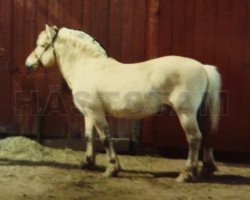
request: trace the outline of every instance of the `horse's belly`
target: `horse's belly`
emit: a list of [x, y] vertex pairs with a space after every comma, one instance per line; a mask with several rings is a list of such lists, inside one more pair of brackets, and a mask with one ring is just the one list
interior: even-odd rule
[[112, 100], [106, 101], [104, 102], [105, 110], [110, 114], [113, 116], [120, 118], [128, 118], [137, 119], [146, 117], [152, 115], [156, 113], [160, 110], [162, 105], [162, 101], [161, 98], [154, 96], [142, 95], [138, 93], [131, 93], [131, 94], [114, 98]]

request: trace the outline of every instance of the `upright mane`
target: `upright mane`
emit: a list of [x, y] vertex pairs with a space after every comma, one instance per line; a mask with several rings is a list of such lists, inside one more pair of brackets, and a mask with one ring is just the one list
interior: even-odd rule
[[70, 41], [71, 44], [79, 48], [83, 51], [91, 56], [95, 57], [106, 56], [107, 58], [107, 53], [95, 39], [86, 33], [82, 31], [75, 30], [66, 28], [61, 28], [60, 31], [60, 40], [63, 41]]

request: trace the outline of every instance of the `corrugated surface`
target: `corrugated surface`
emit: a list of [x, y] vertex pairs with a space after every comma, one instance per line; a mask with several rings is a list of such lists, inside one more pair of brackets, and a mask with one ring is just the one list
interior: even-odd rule
[[[246, 0], [239, 1], [235, 0], [211, 0], [207, 1], [199, 0], [161, 0], [159, 10], [155, 11], [158, 19], [157, 34], [153, 36], [153, 40], [158, 41], [158, 51], [157, 56], [162, 56], [168, 54], [175, 54], [194, 58], [204, 63], [212, 64], [217, 66], [222, 75], [223, 86], [222, 97], [222, 116], [219, 130], [216, 136], [216, 149], [228, 151], [250, 152], [250, 119], [249, 115], [250, 109], [250, 95], [249, 91], [250, 69], [250, 54], [249, 49], [250, 43], [249, 38], [250, 32], [249, 27], [250, 13], [249, 6], [250, 2]], [[185, 145], [185, 137], [180, 127], [177, 117], [171, 115], [172, 111], [168, 111], [164, 116], [157, 116], [151, 119], [149, 123], [144, 124], [144, 142], [159, 147], [164, 147], [168, 146], [173, 147]], [[156, 5], [158, 1], [153, 1]]]
[[[0, 131], [15, 134], [33, 135], [39, 132], [44, 137], [79, 137], [83, 130], [83, 119], [74, 109], [70, 93], [59, 72], [56, 68], [36, 71], [35, 73], [28, 73], [24, 67], [25, 59], [35, 45], [35, 40], [39, 32], [44, 29], [44, 23], [78, 29], [88, 32], [98, 40], [111, 56], [123, 62], [135, 62], [168, 54], [176, 54], [195, 58], [204, 63], [209, 63], [218, 66], [223, 78], [223, 114], [216, 144], [217, 149], [249, 152], [250, 140], [249, 110], [250, 95], [249, 91], [250, 69], [250, 55], [249, 4], [249, 0], [211, 0], [207, 1], [199, 0], [87, 0], [7, 0], [0, 0], [0, 114]], [[143, 121], [142, 136], [142, 141], [155, 147], [180, 146], [185, 145], [185, 139], [176, 117], [169, 117], [165, 114], [156, 116]], [[130, 133], [134, 126], [133, 123], [109, 118], [112, 131], [116, 137], [131, 137]], [[173, 111], [167, 110], [168, 115]], [[40, 111], [43, 115], [37, 115]]]
[[[25, 70], [24, 65], [25, 60], [28, 55], [35, 47], [35, 41], [40, 31], [44, 29], [45, 22], [51, 25], [63, 26], [75, 29], [79, 29], [87, 32], [98, 40], [111, 56], [125, 62], [130, 62], [141, 61], [145, 59], [145, 27], [146, 1], [142, 0], [135, 1], [117, 0], [46, 0], [10, 0], [8, 1], [0, 0], [1, 17], [0, 28], [0, 47], [6, 50], [1, 54], [0, 83], [0, 94], [2, 98], [0, 100], [0, 131], [11, 134], [34, 135], [40, 133], [44, 138], [53, 137], [78, 137], [83, 133], [84, 123], [83, 119], [73, 106], [71, 95], [57, 68], [42, 70], [40, 69], [33, 73], [29, 73]], [[120, 121], [109, 117], [110, 124], [114, 137], [131, 137], [131, 132], [134, 126], [134, 122], [126, 121]]]

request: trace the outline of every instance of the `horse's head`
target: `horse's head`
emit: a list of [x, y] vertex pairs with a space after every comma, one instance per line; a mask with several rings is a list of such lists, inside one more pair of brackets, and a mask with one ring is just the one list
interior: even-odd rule
[[58, 33], [58, 28], [54, 26], [55, 27], [50, 27], [47, 25], [46, 24], [46, 29], [42, 31], [38, 37], [36, 44], [37, 45], [33, 52], [31, 52], [27, 59], [25, 64], [27, 69], [35, 69], [40, 66], [47, 67], [54, 65], [56, 60], [54, 49], [54, 43]]

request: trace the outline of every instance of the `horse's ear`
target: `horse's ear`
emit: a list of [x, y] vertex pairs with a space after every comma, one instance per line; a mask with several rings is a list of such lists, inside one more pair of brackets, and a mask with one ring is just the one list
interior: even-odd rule
[[45, 26], [46, 28], [46, 32], [49, 38], [52, 39], [53, 39], [56, 34], [56, 31], [52, 28], [46, 24]]
[[49, 25], [46, 24], [45, 27], [46, 32], [49, 37], [50, 39], [51, 37], [51, 33]]
[[50, 28], [50, 26], [46, 24], [45, 25], [45, 30], [48, 32]]
[[57, 26], [53, 26], [53, 28], [56, 32], [57, 31], [59, 30]]

